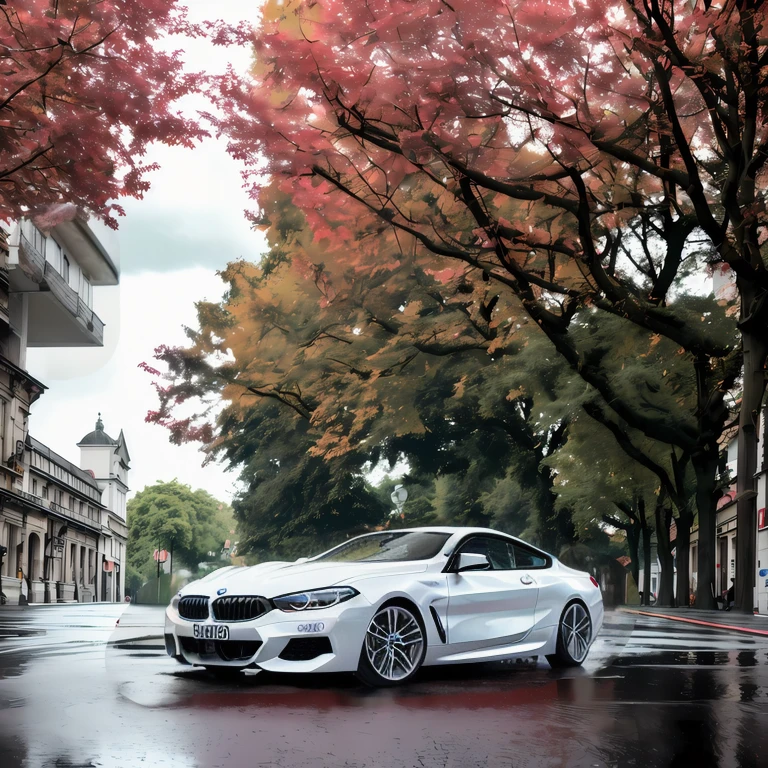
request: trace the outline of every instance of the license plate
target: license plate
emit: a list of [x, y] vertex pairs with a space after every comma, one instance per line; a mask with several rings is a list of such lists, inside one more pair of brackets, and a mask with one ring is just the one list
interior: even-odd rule
[[197, 623], [193, 625], [193, 635], [197, 638], [209, 640], [229, 640], [229, 626]]

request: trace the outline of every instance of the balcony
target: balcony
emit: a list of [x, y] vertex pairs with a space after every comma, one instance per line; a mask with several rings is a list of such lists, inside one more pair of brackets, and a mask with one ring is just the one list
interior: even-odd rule
[[84, 514], [64, 507], [57, 503], [51, 501], [46, 503], [50, 510], [58, 515], [69, 519], [79, 523], [93, 530], [101, 532], [101, 525], [98, 520], [94, 520]]
[[44, 511], [48, 510], [57, 516], [76, 523], [87, 528], [92, 531], [101, 532], [102, 527], [99, 520], [95, 520], [86, 515], [62, 506], [59, 504], [28, 492], [14, 489], [4, 489], [6, 493], [9, 493], [16, 497], [34, 505]]
[[[50, 263], [46, 262], [44, 272], [45, 283], [58, 300], [89, 333], [97, 339], [96, 344], [100, 346], [103, 344], [103, 338], [104, 324], [100, 319], [83, 301], [75, 290], [71, 288], [61, 275], [54, 269]], [[29, 346], [36, 346], [30, 338]], [[45, 343], [38, 346], [50, 346]]]
[[12, 290], [27, 294], [29, 303], [27, 342], [28, 347], [54, 347], [103, 346], [104, 325], [100, 318], [91, 310], [64, 278], [22, 232], [19, 243], [19, 269], [15, 270], [18, 274], [12, 276]]

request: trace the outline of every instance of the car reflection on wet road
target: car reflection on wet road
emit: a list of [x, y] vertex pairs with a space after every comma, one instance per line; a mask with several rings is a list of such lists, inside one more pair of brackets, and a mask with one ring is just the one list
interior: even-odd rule
[[99, 766], [114, 768], [141, 766], [184, 768], [278, 766], [289, 768], [344, 766], [472, 768], [482, 766], [562, 768], [621, 767], [764, 768], [768, 763], [768, 639], [612, 611], [583, 669], [554, 672], [545, 661], [429, 668], [403, 689], [370, 690], [346, 676], [291, 677], [253, 673], [225, 682], [166, 658], [160, 634], [162, 610], [143, 606], [95, 605], [11, 609], [0, 611], [0, 767]]

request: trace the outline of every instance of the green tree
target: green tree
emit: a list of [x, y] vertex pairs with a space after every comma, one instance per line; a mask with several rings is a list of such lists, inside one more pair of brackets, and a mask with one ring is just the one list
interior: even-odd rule
[[156, 566], [152, 556], [155, 549], [173, 549], [174, 561], [182, 564], [195, 571], [200, 562], [208, 559], [208, 551], [220, 551], [225, 540], [230, 537], [224, 505], [204, 490], [194, 490], [174, 479], [169, 482], [158, 482], [137, 493], [128, 503], [129, 536], [127, 549], [129, 566], [146, 579], [154, 575]]
[[386, 524], [388, 505], [363, 477], [367, 456], [353, 450], [328, 461], [312, 454], [313, 440], [305, 420], [290, 416], [294, 412], [277, 402], [260, 402], [261, 407], [251, 407], [240, 422], [239, 409], [225, 409], [220, 426], [230, 437], [220, 444], [219, 452], [232, 466], [240, 466], [242, 489], [233, 502], [240, 538], [240, 551], [265, 559], [306, 556], [318, 553], [344, 536], [362, 532]]

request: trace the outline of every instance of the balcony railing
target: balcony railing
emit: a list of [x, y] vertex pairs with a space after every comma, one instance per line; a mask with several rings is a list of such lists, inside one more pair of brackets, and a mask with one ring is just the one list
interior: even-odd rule
[[46, 265], [45, 257], [22, 232], [20, 236], [19, 261], [23, 272], [32, 280], [38, 283], [42, 281]]
[[66, 508], [57, 503], [51, 501], [47, 504], [50, 510], [64, 516], [96, 529], [100, 529], [101, 526], [99, 521], [93, 519], [86, 515], [68, 508]]
[[44, 270], [45, 280], [51, 291], [72, 315], [80, 319], [88, 330], [102, 342], [103, 334], [104, 324], [100, 319], [83, 301], [78, 294], [67, 282], [50, 263], [46, 262]]
[[104, 324], [91, 308], [89, 308], [82, 299], [78, 295], [78, 316], [84, 320], [88, 329], [100, 338], [103, 338], [103, 334]]

